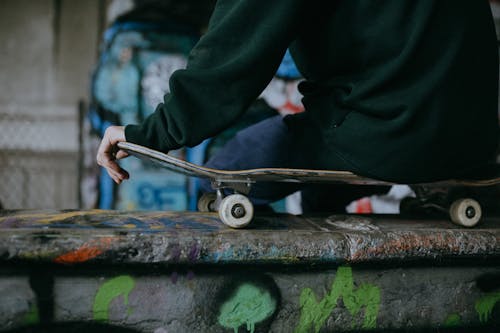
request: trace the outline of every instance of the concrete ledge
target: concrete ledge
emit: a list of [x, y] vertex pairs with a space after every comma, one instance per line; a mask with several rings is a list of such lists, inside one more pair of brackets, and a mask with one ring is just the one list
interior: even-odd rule
[[305, 262], [313, 264], [322, 263], [362, 263], [395, 260], [435, 260], [465, 258], [477, 258], [483, 260], [500, 259], [500, 219], [487, 219], [479, 227], [472, 229], [458, 228], [448, 221], [408, 220], [390, 216], [372, 217], [348, 216], [312, 217], [297, 217], [289, 215], [258, 216], [250, 229], [232, 230], [221, 224], [216, 214], [178, 212], [156, 213], [131, 213], [111, 211], [3, 211], [0, 217], [0, 261], [32, 260], [42, 262], [68, 263], [75, 264], [88, 261], [115, 264], [131, 263], [142, 264], [160, 263], [165, 264], [216, 264], [220, 263], [253, 264], [276, 263], [290, 264]]
[[215, 214], [178, 212], [158, 213], [98, 211], [3, 211], [0, 216], [0, 332], [109, 332], [116, 331], [161, 333], [170, 332], [350, 332], [362, 330], [385, 332], [431, 331], [448, 332], [498, 332], [500, 328], [500, 219], [487, 219], [476, 229], [463, 229], [441, 220], [412, 220], [391, 216], [336, 216], [298, 217], [286, 215], [258, 216], [250, 229], [232, 230], [221, 224]]

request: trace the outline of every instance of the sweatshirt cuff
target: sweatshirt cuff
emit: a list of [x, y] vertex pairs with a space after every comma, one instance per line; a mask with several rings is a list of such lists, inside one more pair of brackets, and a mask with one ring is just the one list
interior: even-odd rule
[[140, 127], [139, 125], [126, 125], [125, 128], [125, 137], [127, 142], [129, 142], [143, 146], [149, 146], [146, 136], [141, 132]]

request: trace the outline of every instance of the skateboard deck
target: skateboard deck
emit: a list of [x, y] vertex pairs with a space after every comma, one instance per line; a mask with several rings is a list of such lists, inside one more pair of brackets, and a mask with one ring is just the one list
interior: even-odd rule
[[[249, 223], [253, 214], [253, 209], [250, 202], [245, 196], [249, 191], [253, 183], [260, 182], [326, 183], [335, 184], [370, 185], [396, 185], [397, 183], [384, 181], [361, 176], [348, 171], [277, 168], [263, 168], [231, 171], [214, 169], [205, 167], [181, 160], [161, 152], [128, 142], [119, 142], [118, 147], [128, 153], [141, 159], [149, 161], [166, 169], [192, 177], [209, 178], [216, 192], [216, 197], [202, 198], [198, 206], [199, 210], [218, 210], [223, 222], [233, 227], [243, 227]], [[450, 210], [450, 216], [455, 223], [466, 226], [472, 226], [478, 223], [481, 213], [481, 206], [473, 198], [461, 198], [449, 203], [449, 207], [442, 207], [443, 210]], [[491, 186], [500, 184], [500, 172], [493, 172], [491, 176], [474, 179], [452, 179], [426, 183], [410, 184], [417, 194], [423, 189], [434, 188], [450, 188]], [[227, 205], [223, 204], [223, 200], [230, 201], [232, 209], [226, 214], [220, 213]], [[228, 188], [234, 190], [236, 194], [224, 197], [223, 188]], [[247, 218], [234, 222], [229, 220], [243, 214]], [[431, 207], [438, 205], [430, 203]], [[420, 197], [417, 201], [422, 201]], [[239, 209], [234, 209], [233, 205]], [[248, 214], [251, 209], [252, 214]]]

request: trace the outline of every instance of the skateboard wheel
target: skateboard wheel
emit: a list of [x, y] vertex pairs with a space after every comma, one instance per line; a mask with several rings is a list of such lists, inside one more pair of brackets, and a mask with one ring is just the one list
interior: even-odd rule
[[216, 211], [215, 206], [215, 202], [217, 198], [217, 197], [216, 193], [208, 192], [202, 195], [198, 201], [197, 205], [198, 211], [203, 212], [212, 212]]
[[242, 228], [249, 224], [253, 217], [253, 206], [249, 199], [243, 195], [239, 194], [233, 194], [224, 198], [221, 202], [219, 208], [219, 215], [222, 222], [228, 226], [232, 228]]
[[460, 225], [466, 227], [472, 227], [476, 225], [479, 221], [481, 217], [482, 213], [481, 207], [479, 203], [473, 199], [467, 198], [465, 199], [459, 199], [454, 201], [450, 207], [450, 215], [451, 219], [455, 224]]

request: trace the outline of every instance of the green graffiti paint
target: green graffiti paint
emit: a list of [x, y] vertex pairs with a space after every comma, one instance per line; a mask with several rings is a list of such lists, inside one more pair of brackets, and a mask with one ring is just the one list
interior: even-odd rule
[[461, 325], [461, 318], [459, 314], [454, 313], [454, 314], [449, 315], [446, 319], [443, 325], [445, 327], [456, 327]]
[[39, 314], [38, 307], [36, 304], [32, 304], [30, 307], [29, 311], [27, 312], [22, 321], [24, 325], [31, 325], [39, 323]]
[[309, 288], [303, 290], [300, 297], [301, 315], [298, 325], [295, 330], [296, 333], [307, 332], [319, 332], [333, 310], [337, 305], [338, 298], [342, 297], [344, 305], [352, 316], [358, 314], [363, 307], [365, 307], [364, 320], [362, 327], [365, 329], [375, 328], [380, 305], [380, 289], [374, 285], [368, 284], [363, 284], [355, 291], [352, 274], [352, 269], [349, 267], [339, 267], [332, 285], [330, 293], [325, 296], [320, 302], [317, 302], [317, 298], [313, 291]]
[[489, 293], [482, 297], [477, 300], [475, 304], [475, 309], [478, 314], [481, 323], [485, 323], [489, 320], [494, 307], [496, 303], [500, 301], [500, 291], [496, 292]]
[[218, 319], [220, 325], [226, 328], [232, 328], [237, 333], [240, 326], [245, 325], [247, 330], [253, 333], [255, 330], [255, 324], [263, 321], [271, 316], [275, 311], [277, 307], [277, 302], [274, 300], [269, 291], [262, 289], [251, 284], [242, 284], [236, 291], [232, 297], [222, 305]]
[[[124, 303], [127, 307], [128, 303], [128, 297], [130, 293], [133, 289], [135, 285], [134, 279], [129, 276], [120, 276], [107, 281], [99, 288], [99, 289], [95, 297], [93, 308], [93, 319], [97, 321], [108, 321], [109, 317], [109, 307], [112, 300], [119, 296], [123, 295], [124, 299]], [[130, 308], [129, 311], [130, 314]]]

